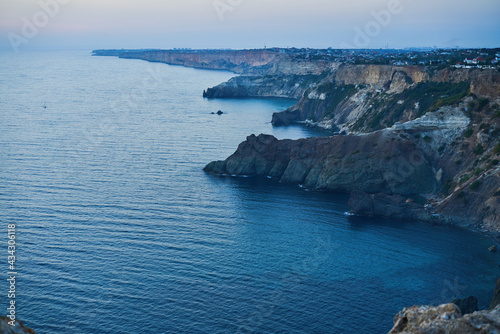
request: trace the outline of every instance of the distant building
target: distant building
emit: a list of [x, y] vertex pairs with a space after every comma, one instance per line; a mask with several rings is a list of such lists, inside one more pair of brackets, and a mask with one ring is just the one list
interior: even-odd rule
[[477, 57], [473, 59], [473, 63], [476, 64], [487, 61], [481, 57]]

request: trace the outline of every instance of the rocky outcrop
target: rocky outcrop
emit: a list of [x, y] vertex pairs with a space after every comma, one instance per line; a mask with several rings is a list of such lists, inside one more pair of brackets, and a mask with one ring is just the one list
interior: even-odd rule
[[429, 112], [417, 119], [403, 123], [397, 122], [392, 128], [393, 130], [411, 132], [430, 132], [451, 130], [453, 133], [449, 135], [445, 134], [442, 136], [451, 137], [456, 135], [469, 125], [471, 119], [461, 111], [465, 109], [463, 105], [462, 108], [458, 108], [450, 106], [446, 106], [434, 112]]
[[447, 333], [451, 334], [496, 333], [500, 332], [500, 305], [493, 310], [476, 312], [463, 316], [458, 306], [451, 303], [434, 307], [432, 306], [415, 306], [407, 308], [397, 314], [394, 319], [394, 326], [389, 333], [394, 334], [400, 333], [403, 334], [424, 334]]
[[[500, 224], [500, 165], [498, 167], [483, 173], [482, 175], [474, 176], [471, 179], [456, 187], [450, 195], [438, 202], [435, 208], [435, 212], [449, 217], [453, 217], [457, 223], [468, 224], [476, 223], [476, 225], [486, 230], [495, 231], [499, 230]], [[478, 167], [476, 171], [481, 170]]]
[[480, 96], [491, 98], [495, 98], [500, 96], [500, 72], [492, 69], [485, 70], [475, 69], [457, 69], [450, 67], [435, 73], [431, 78], [432, 81], [439, 82], [465, 82], [467, 81], [471, 83], [471, 93]]
[[208, 88], [202, 96], [209, 98], [259, 97], [273, 97], [299, 99], [302, 97], [305, 91], [320, 82], [334, 70], [339, 67], [338, 63], [322, 61], [309, 61], [293, 59], [285, 56], [281, 56], [272, 60], [268, 64], [250, 69], [247, 72], [253, 75], [244, 75], [233, 78], [226, 82], [212, 88]]
[[469, 93], [482, 97], [500, 97], [500, 74], [494, 70], [464, 69], [445, 69], [432, 74], [424, 67], [408, 66], [404, 67], [375, 65], [342, 65], [320, 82], [305, 91], [298, 103], [285, 111], [274, 114], [272, 119], [273, 125], [286, 125], [296, 122], [305, 122], [325, 128], [350, 133], [360, 133], [373, 131], [392, 126], [397, 123], [404, 124], [444, 106], [454, 106]]
[[[470, 96], [451, 106], [444, 106], [421, 117], [403, 124], [399, 123], [388, 129], [365, 134], [306, 139], [295, 141], [280, 141], [270, 136], [250, 136], [228, 160], [211, 163], [204, 169], [210, 173], [233, 175], [254, 175], [269, 176], [284, 182], [301, 184], [310, 189], [315, 189], [348, 192], [353, 191], [349, 203], [352, 214], [389, 217], [399, 219], [422, 220], [440, 224], [451, 224], [464, 227], [496, 231], [500, 230], [500, 144], [498, 137], [500, 130], [500, 111], [497, 104]], [[322, 101], [321, 93], [313, 97]], [[420, 194], [427, 196], [412, 196]]]
[[8, 323], [12, 321], [8, 318], [3, 316], [0, 316], [0, 333], [5, 334], [36, 334], [34, 330], [26, 327], [23, 325], [21, 321], [15, 320], [15, 326], [12, 326]]
[[267, 76], [238, 76], [213, 88], [209, 88], [203, 92], [203, 97], [210, 98], [233, 98], [256, 97], [271, 97], [299, 99], [308, 87], [309, 82], [319, 80], [320, 76], [312, 75], [300, 75], [293, 76], [273, 75]]
[[357, 191], [352, 191], [348, 204], [351, 209], [351, 213], [364, 216], [373, 217], [377, 216], [395, 219], [429, 221], [434, 217], [427, 211], [423, 205], [416, 203], [413, 199], [401, 196], [402, 195], [390, 195], [382, 193], [373, 194], [369, 194], [365, 192]]
[[495, 295], [488, 310], [479, 311], [477, 306], [478, 300], [473, 296], [463, 299], [459, 299], [455, 300], [451, 303], [438, 306], [414, 306], [404, 309], [395, 316], [394, 321], [394, 326], [388, 334], [427, 334], [444, 333], [451, 334], [500, 333], [500, 311], [499, 296], [500, 278], [496, 282]]
[[240, 144], [236, 152], [226, 160], [213, 162], [207, 165], [204, 170], [209, 173], [224, 175], [251, 175], [272, 177], [286, 183], [297, 183], [311, 189], [344, 192], [356, 190], [374, 193], [382, 192], [388, 194], [416, 194], [434, 192], [438, 186], [432, 168], [411, 141], [391, 131], [382, 131], [360, 136], [338, 136], [323, 138], [312, 138], [296, 140], [278, 140], [270, 135], [249, 136], [246, 141]]
[[384, 90], [391, 92], [399, 92], [409, 87], [410, 84], [426, 81], [430, 79], [429, 73], [425, 71], [425, 67], [413, 66], [408, 66], [372, 65], [346, 65], [341, 67], [331, 75], [331, 81], [340, 84], [346, 84], [357, 85], [361, 84], [368, 85], [375, 89]]

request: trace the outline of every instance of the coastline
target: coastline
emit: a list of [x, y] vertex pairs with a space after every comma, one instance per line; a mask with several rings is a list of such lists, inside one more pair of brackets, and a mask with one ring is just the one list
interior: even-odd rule
[[[336, 133], [341, 142], [343, 134], [359, 139], [382, 130], [398, 141], [403, 140], [417, 152], [432, 170], [433, 176], [426, 176], [427, 182], [438, 182], [432, 190], [403, 192], [388, 188], [330, 187], [333, 191], [362, 190], [370, 194], [371, 207], [365, 203], [351, 211], [356, 214], [420, 220], [448, 224], [495, 235], [500, 234], [500, 214], [494, 207], [500, 204], [495, 186], [500, 188], [500, 164], [491, 157], [499, 154], [497, 135], [500, 129], [497, 116], [500, 100], [500, 75], [489, 70], [461, 69], [446, 68], [438, 71], [416, 66], [360, 65], [348, 65], [335, 62], [297, 60], [290, 55], [264, 50], [221, 50], [173, 51], [165, 50], [139, 51], [117, 55], [122, 58], [137, 59], [211, 70], [228, 70], [239, 75], [226, 82], [203, 92], [205, 98], [291, 98], [299, 102], [286, 111], [273, 115], [272, 124], [277, 125], [297, 124], [320, 127]], [[379, 152], [368, 159], [379, 159], [378, 167], [388, 171], [396, 164], [418, 168], [412, 161], [403, 162], [398, 160], [405, 150], [400, 149], [389, 154], [381, 147], [393, 144], [380, 142]], [[421, 194], [432, 194], [429, 208], [403, 201]], [[393, 170], [391, 178], [376, 182], [394, 182], [397, 178], [410, 185], [413, 181], [405, 172]], [[313, 162], [299, 177], [285, 177], [283, 181], [301, 184], [315, 167]], [[368, 153], [371, 149], [364, 145], [347, 151], [339, 158], [356, 155], [358, 151]], [[257, 160], [261, 158], [257, 147], [240, 160], [256, 154]], [[402, 109], [399, 115], [385, 115], [386, 110]], [[422, 99], [422, 95], [434, 96], [436, 90], [445, 96]], [[478, 201], [476, 188], [480, 183], [482, 200]], [[374, 211], [372, 204], [378, 201], [383, 205]], [[275, 156], [267, 159], [267, 164], [281, 157]], [[228, 175], [239, 175], [239, 170], [232, 170]], [[225, 171], [209, 170], [215, 174], [225, 174]], [[311, 189], [323, 189], [313, 182]], [[428, 110], [419, 109], [418, 104], [425, 106]], [[382, 155], [394, 157], [385, 161]], [[412, 213], [404, 212], [411, 206]], [[331, 171], [325, 177], [334, 177]], [[282, 168], [298, 168], [290, 165]], [[405, 197], [402, 201], [396, 195]], [[393, 208], [399, 205], [399, 211]]]

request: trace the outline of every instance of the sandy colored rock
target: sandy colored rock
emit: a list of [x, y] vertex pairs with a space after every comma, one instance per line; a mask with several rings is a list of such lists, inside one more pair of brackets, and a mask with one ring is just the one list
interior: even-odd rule
[[463, 316], [458, 306], [450, 303], [434, 307], [432, 306], [413, 306], [405, 309], [396, 315], [394, 322], [394, 326], [389, 333], [394, 334], [400, 333], [405, 334], [476, 334], [498, 333], [500, 330], [500, 305], [494, 309], [489, 311], [481, 311]]

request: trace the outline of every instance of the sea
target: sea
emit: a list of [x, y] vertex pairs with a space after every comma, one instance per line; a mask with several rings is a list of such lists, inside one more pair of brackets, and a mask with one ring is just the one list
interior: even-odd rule
[[264, 133], [288, 140], [330, 134], [304, 126], [272, 127], [271, 113], [284, 110], [296, 102], [284, 99], [203, 99], [202, 91], [230, 79], [235, 73], [195, 69], [137, 60], [91, 56], [90, 50], [72, 51], [29, 51], [17, 53], [0, 52], [0, 191], [1, 253], [0, 313], [7, 314], [9, 305], [8, 225], [15, 225], [15, 317], [40, 334], [180, 333], [387, 333], [392, 327], [395, 314], [412, 305], [440, 304], [472, 295], [478, 298], [480, 307], [487, 307], [493, 294], [495, 280], [500, 273], [500, 254], [487, 251], [494, 242], [487, 236], [462, 229], [416, 222], [365, 218], [346, 215], [348, 195], [318, 192], [264, 178], [237, 178], [206, 175], [202, 169], [208, 162], [228, 158], [248, 135]]

